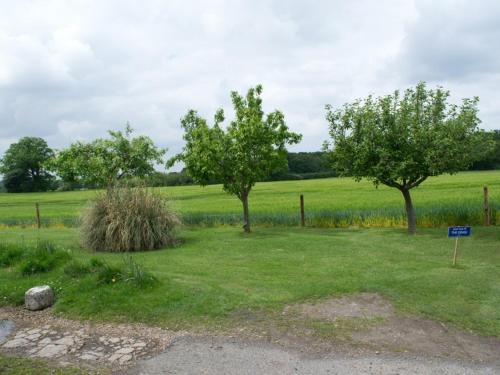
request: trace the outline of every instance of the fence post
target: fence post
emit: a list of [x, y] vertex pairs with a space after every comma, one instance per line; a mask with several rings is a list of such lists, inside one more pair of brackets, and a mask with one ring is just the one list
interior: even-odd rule
[[491, 220], [491, 213], [489, 204], [489, 200], [488, 187], [486, 186], [485, 185], [483, 189], [484, 199], [484, 225], [486, 226], [490, 226]]
[[304, 197], [302, 193], [300, 196], [300, 208], [301, 222], [301, 226], [304, 227], [305, 225], [305, 220], [304, 203]]
[[37, 226], [39, 230], [41, 226], [40, 217], [39, 203], [35, 203], [36, 209], [36, 216]]

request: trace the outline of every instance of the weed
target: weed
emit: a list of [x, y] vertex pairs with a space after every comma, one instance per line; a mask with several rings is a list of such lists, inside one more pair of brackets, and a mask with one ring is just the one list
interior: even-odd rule
[[23, 250], [19, 247], [15, 245], [2, 243], [0, 246], [0, 267], [9, 267], [20, 261], [23, 255]]
[[20, 270], [23, 275], [31, 275], [39, 273], [44, 273], [52, 270], [58, 265], [67, 261], [70, 257], [69, 253], [59, 248], [51, 242], [38, 242], [35, 247], [30, 247], [25, 251], [25, 255], [21, 263]]
[[157, 278], [149, 272], [144, 269], [142, 265], [138, 264], [131, 256], [124, 257], [124, 269], [122, 273], [123, 279], [126, 282], [132, 284], [137, 287], [141, 288], [150, 287], [155, 285], [159, 282]]
[[74, 278], [80, 278], [90, 273], [91, 269], [90, 265], [87, 265], [75, 260], [73, 260], [64, 267], [64, 273], [68, 276]]

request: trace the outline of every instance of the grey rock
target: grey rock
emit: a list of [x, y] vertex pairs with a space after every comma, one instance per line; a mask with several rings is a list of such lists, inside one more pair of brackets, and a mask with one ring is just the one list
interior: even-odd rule
[[44, 285], [46, 286], [37, 286], [30, 289], [25, 293], [25, 308], [32, 311], [41, 310], [46, 308], [52, 306], [55, 301], [55, 296], [53, 291], [50, 286]]
[[25, 339], [21, 338], [17, 339], [14, 339], [10, 341], [8, 341], [2, 346], [5, 348], [15, 348], [24, 346], [28, 345], [29, 342]]
[[36, 356], [41, 357], [49, 358], [58, 356], [66, 353], [68, 349], [67, 346], [63, 345], [59, 345], [49, 344], [41, 349], [37, 354], [36, 352]]
[[126, 347], [122, 348], [117, 351], [116, 350], [116, 354], [129, 354], [133, 352], [134, 350], [134, 348], [130, 347]]

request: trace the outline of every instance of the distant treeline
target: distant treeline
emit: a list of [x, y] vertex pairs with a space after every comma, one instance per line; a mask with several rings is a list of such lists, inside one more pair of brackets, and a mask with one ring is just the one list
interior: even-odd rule
[[500, 169], [500, 130], [487, 131], [487, 134], [494, 140], [495, 146], [493, 152], [483, 159], [476, 162], [471, 166], [470, 170], [495, 170]]
[[[333, 177], [336, 176], [335, 171], [329, 166], [328, 155], [324, 152], [299, 152], [297, 153], [289, 152], [287, 157], [288, 161], [288, 170], [277, 171], [270, 176], [266, 181], [290, 180], [298, 180]], [[147, 179], [147, 184], [151, 186], [172, 186], [189, 185], [194, 184], [193, 180], [184, 170], [180, 172], [173, 172], [167, 173], [157, 172], [152, 176]], [[220, 182], [213, 179], [212, 184], [216, 184]]]
[[[318, 151], [319, 152], [288, 152], [288, 170], [277, 171], [268, 178], [267, 181], [312, 179], [334, 177], [338, 174], [331, 167], [327, 153]], [[193, 179], [184, 171], [179, 172], [156, 172], [146, 179], [146, 184], [150, 186], [171, 186], [190, 185], [194, 184]], [[500, 169], [500, 130], [486, 132], [495, 142], [495, 148], [493, 152], [482, 160], [476, 162], [471, 166], [470, 170], [495, 170]], [[92, 188], [92, 186], [85, 186], [78, 184], [70, 184], [54, 179], [51, 183], [47, 190], [71, 190], [85, 188]], [[3, 181], [0, 181], [0, 191], [5, 191]], [[210, 183], [216, 184], [220, 182], [214, 180]]]

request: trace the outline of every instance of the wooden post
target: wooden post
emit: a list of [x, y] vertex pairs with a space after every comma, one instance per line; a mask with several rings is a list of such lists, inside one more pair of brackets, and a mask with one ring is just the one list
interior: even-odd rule
[[37, 203], [35, 204], [36, 208], [36, 216], [37, 226], [39, 230], [41, 226], [40, 217], [39, 203]]
[[486, 226], [490, 226], [491, 220], [491, 213], [489, 203], [488, 187], [486, 186], [485, 185], [483, 189], [484, 199], [484, 225]]
[[457, 255], [458, 243], [458, 237], [459, 239], [458, 235], [456, 238], [454, 251], [453, 262], [453, 266], [456, 266]]
[[305, 220], [304, 203], [304, 197], [301, 193], [300, 198], [300, 208], [301, 222], [301, 226], [304, 227], [305, 225]]

